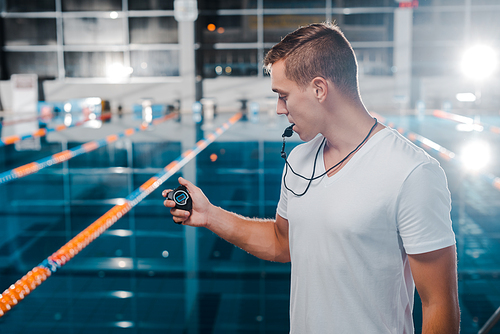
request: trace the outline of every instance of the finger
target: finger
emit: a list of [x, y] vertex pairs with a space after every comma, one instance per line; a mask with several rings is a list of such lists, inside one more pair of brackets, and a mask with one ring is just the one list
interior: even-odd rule
[[179, 219], [179, 218], [174, 216], [173, 219], [174, 223], [178, 224], [179, 225], [183, 224], [185, 220], [183, 219]]
[[162, 191], [162, 196], [165, 197], [166, 197], [168, 193], [172, 191], [172, 189], [166, 189]]
[[188, 211], [177, 209], [175, 207], [171, 209], [170, 212], [174, 217], [178, 217], [184, 219], [188, 219], [186, 218], [190, 216], [190, 212]]
[[186, 211], [175, 209], [171, 209], [170, 212], [171, 212], [173, 221], [177, 224], [182, 224], [186, 222], [189, 218], [184, 215], [183, 213], [187, 212]]
[[171, 208], [175, 207], [175, 202], [171, 200], [168, 200], [168, 199], [163, 202], [163, 203], [165, 207], [171, 207]]

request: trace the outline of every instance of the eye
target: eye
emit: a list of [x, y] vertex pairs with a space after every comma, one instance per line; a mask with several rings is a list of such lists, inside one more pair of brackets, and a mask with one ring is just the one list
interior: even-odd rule
[[282, 95], [279, 95], [278, 98], [283, 101], [286, 102], [286, 96]]

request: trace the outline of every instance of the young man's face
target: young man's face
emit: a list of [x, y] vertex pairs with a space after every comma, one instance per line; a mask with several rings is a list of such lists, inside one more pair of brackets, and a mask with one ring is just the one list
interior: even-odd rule
[[315, 113], [315, 102], [317, 101], [310, 86], [304, 88], [300, 87], [296, 82], [288, 79], [285, 74], [285, 62], [281, 60], [272, 65], [270, 74], [272, 90], [278, 94], [277, 111], [277, 115], [286, 115], [290, 123], [295, 123], [293, 129], [300, 137], [303, 141], [308, 141], [314, 138], [319, 133], [315, 129], [318, 121], [314, 119]]

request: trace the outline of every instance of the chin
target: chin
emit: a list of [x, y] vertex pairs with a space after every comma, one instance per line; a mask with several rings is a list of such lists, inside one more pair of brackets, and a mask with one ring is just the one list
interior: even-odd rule
[[303, 135], [302, 135], [299, 133], [297, 133], [299, 137], [302, 141], [307, 142], [313, 139], [315, 137], [311, 137]]
[[321, 134], [317, 133], [316, 135], [309, 135], [311, 136], [302, 135], [298, 134], [300, 139], [305, 142], [308, 142], [314, 139], [319, 135]]

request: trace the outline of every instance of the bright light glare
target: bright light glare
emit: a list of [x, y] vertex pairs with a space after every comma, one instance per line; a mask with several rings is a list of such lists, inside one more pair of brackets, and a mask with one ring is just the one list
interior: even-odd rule
[[64, 119], [64, 125], [66, 126], [70, 126], [72, 123], [72, 116], [69, 112], [68, 114], [65, 114]]
[[133, 72], [133, 68], [131, 67], [127, 67], [120, 63], [114, 63], [112, 64], [107, 66], [106, 70], [106, 74], [108, 78], [115, 79], [119, 79], [128, 77]]
[[461, 160], [466, 168], [467, 169], [473, 171], [477, 171], [485, 167], [489, 163], [490, 159], [490, 148], [487, 142], [477, 141], [476, 142], [472, 142], [463, 148], [461, 156]]
[[127, 237], [132, 235], [134, 233], [130, 230], [120, 229], [117, 229], [113, 230], [109, 230], [106, 232], [107, 234], [122, 237]]
[[114, 291], [110, 293], [115, 297], [125, 299], [125, 298], [129, 298], [133, 297], [133, 293], [129, 291]]
[[64, 107], [65, 112], [71, 112], [72, 107], [71, 103], [66, 103], [65, 102]]
[[126, 199], [120, 198], [119, 197], [116, 201], [117, 206], [118, 205], [122, 205], [126, 203]]
[[152, 122], [152, 117], [153, 119], [152, 112], [152, 108], [151, 106], [147, 106], [144, 108], [143, 117], [145, 122], [150, 123]]
[[102, 101], [101, 98], [95, 97], [89, 97], [91, 98], [86, 98], [84, 104], [85, 104], [89, 106], [94, 106], [98, 104], [101, 104]]
[[134, 323], [129, 321], [120, 321], [115, 323], [115, 325], [118, 327], [125, 328], [129, 328], [134, 327]]
[[457, 94], [456, 95], [456, 99], [461, 102], [474, 102], [476, 101], [476, 97], [475, 94], [471, 93], [459, 93]]
[[110, 17], [111, 19], [115, 19], [118, 18], [118, 13], [116, 11], [112, 11], [111, 13], [110, 11]]
[[474, 131], [481, 132], [485, 129], [484, 128], [483, 126], [479, 124], [467, 123], [463, 123], [461, 124], [457, 124], [456, 126], [456, 130], [462, 132], [469, 132]]
[[491, 47], [484, 45], [478, 45], [471, 48], [465, 52], [462, 61], [462, 70], [466, 76], [476, 80], [481, 80], [489, 76], [496, 69], [497, 63], [497, 59], [495, 51]]

